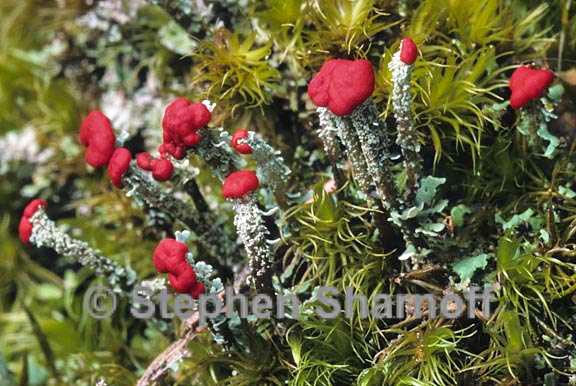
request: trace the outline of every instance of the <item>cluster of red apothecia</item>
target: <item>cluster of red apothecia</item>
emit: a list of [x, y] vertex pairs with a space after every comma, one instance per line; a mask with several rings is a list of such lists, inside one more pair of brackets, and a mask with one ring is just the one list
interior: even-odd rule
[[166, 238], [161, 241], [155, 249], [153, 255], [153, 263], [158, 273], [167, 273], [170, 284], [175, 291], [179, 293], [185, 293], [190, 294], [193, 298], [197, 298], [205, 292], [205, 285], [201, 282], [197, 281], [196, 274], [194, 270], [188, 262], [186, 258], [188, 252], [188, 248], [185, 244], [170, 238]]
[[[158, 159], [147, 152], [136, 154], [136, 164], [141, 169], [152, 173], [153, 178], [158, 181], [167, 181], [173, 176], [174, 168], [170, 157], [180, 160], [184, 158], [188, 150], [199, 144], [202, 139], [200, 130], [208, 124], [211, 118], [211, 112], [203, 103], [190, 101], [180, 96], [167, 106], [162, 122], [163, 142], [158, 149]], [[318, 107], [325, 107], [338, 116], [348, 115], [374, 93], [375, 79], [372, 65], [366, 60], [328, 59], [308, 84], [308, 95]], [[122, 178], [130, 166], [132, 155], [128, 149], [116, 146], [116, 137], [109, 119], [101, 111], [91, 111], [82, 123], [80, 130], [80, 142], [86, 147], [85, 158], [87, 163], [96, 168], [107, 166], [110, 180], [117, 187], [122, 187]], [[175, 291], [197, 297], [205, 291], [204, 285], [196, 280], [195, 272], [185, 259], [188, 252], [186, 245], [173, 239], [163, 239], [154, 252], [153, 262], [158, 272], [167, 273], [171, 285]], [[510, 104], [512, 108], [518, 109], [541, 96], [554, 80], [554, 73], [550, 70], [521, 66], [514, 71], [508, 84], [511, 90]], [[224, 181], [222, 191], [224, 197], [230, 199], [241, 199], [258, 189], [259, 182], [255, 172], [248, 170], [232, 172]], [[32, 231], [32, 225], [29, 220], [38, 208], [47, 205], [44, 200], [37, 199], [30, 202], [24, 211], [19, 228], [21, 241], [28, 244]], [[404, 38], [400, 47], [400, 60], [407, 65], [412, 65], [418, 57], [418, 48], [412, 39]], [[240, 129], [235, 132], [230, 145], [240, 154], [251, 154], [254, 149], [245, 141], [249, 135], [248, 130]]]
[[[170, 157], [183, 160], [188, 150], [199, 144], [202, 138], [199, 131], [208, 124], [212, 114], [204, 104], [192, 102], [181, 96], [169, 104], [166, 108], [162, 122], [163, 142], [158, 149], [159, 157], [154, 157], [148, 152], [138, 153], [135, 158], [137, 167], [152, 174], [153, 179], [161, 182], [171, 179], [175, 168]], [[101, 111], [91, 111], [81, 124], [80, 141], [86, 148], [85, 157], [87, 163], [96, 168], [107, 166], [108, 176], [115, 187], [122, 187], [122, 178], [130, 167], [132, 155], [128, 149], [116, 146], [116, 138], [110, 121]], [[173, 239], [163, 239], [154, 252], [154, 265], [159, 273], [168, 273], [169, 282], [176, 292], [189, 294], [196, 298], [205, 290], [204, 285], [197, 281], [194, 271], [185, 258], [188, 251], [186, 245]], [[239, 199], [258, 189], [259, 182], [255, 172], [248, 170], [232, 172], [224, 181], [222, 191], [224, 198]], [[233, 135], [231, 146], [241, 154], [249, 154], [253, 151], [247, 143], [238, 143], [239, 139], [248, 137], [248, 131], [241, 129]], [[31, 226], [27, 233], [31, 233]]]
[[28, 203], [23, 212], [19, 225], [19, 235], [21, 242], [27, 245], [30, 243], [30, 238], [32, 234], [33, 226], [30, 219], [36, 212], [40, 207], [47, 207], [47, 202], [42, 199], [34, 199]]

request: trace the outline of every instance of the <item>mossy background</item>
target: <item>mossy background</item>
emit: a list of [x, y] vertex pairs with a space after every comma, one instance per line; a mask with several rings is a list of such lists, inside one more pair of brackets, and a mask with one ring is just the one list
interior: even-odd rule
[[[329, 322], [305, 315], [300, 321], [246, 323], [234, 348], [220, 346], [207, 333], [190, 342], [190, 355], [161, 381], [167, 385], [494, 385], [576, 384], [576, 260], [576, 186], [574, 182], [574, 135], [576, 128], [576, 4], [571, 0], [538, 1], [524, 0], [113, 0], [86, 2], [79, 0], [1, 0], [0, 5], [0, 361], [0, 385], [92, 385], [102, 379], [109, 385], [133, 385], [156, 356], [177, 338], [180, 322], [176, 320], [155, 326], [131, 318], [128, 312], [117, 312], [111, 320], [97, 321], [82, 313], [82, 294], [101, 278], [47, 250], [24, 247], [18, 242], [17, 227], [22, 209], [33, 196], [49, 200], [49, 215], [110, 257], [137, 270], [140, 278], [154, 277], [150, 253], [160, 239], [178, 229], [165, 218], [143, 211], [110, 185], [104, 172], [87, 169], [77, 138], [79, 123], [89, 109], [101, 108], [110, 116], [116, 129], [129, 132], [128, 146], [133, 152], [154, 149], [160, 141], [162, 108], [177, 95], [217, 103], [212, 125], [231, 131], [245, 127], [256, 131], [281, 152], [293, 170], [289, 188], [295, 198], [279, 220], [285, 244], [277, 253], [283, 285], [315, 305], [310, 295], [315, 286], [352, 287], [363, 294], [460, 290], [471, 284], [496, 283], [500, 289], [494, 317], [489, 320], [447, 320], [385, 321], [340, 318]], [[347, 184], [336, 196], [324, 193], [321, 185], [331, 177], [330, 163], [315, 132], [317, 121], [305, 85], [327, 57], [368, 58], [377, 70], [375, 100], [384, 120], [394, 129], [390, 100], [391, 78], [387, 65], [404, 35], [413, 37], [421, 51], [412, 76], [414, 117], [420, 135], [427, 174], [448, 179], [437, 194], [451, 202], [443, 214], [448, 225], [422, 268], [402, 278], [397, 258], [401, 242], [392, 234], [381, 234], [372, 221], [378, 216], [361, 198], [347, 168]], [[504, 104], [510, 94], [506, 83], [515, 66], [525, 63], [548, 67], [558, 75], [548, 106], [532, 106], [531, 114], [546, 108], [556, 114], [547, 129], [561, 141], [553, 159], [542, 157], [547, 142], [520, 134], [522, 118]], [[193, 158], [202, 192], [230, 227], [232, 212], [222, 202], [219, 183]], [[402, 184], [402, 169], [395, 174]]]

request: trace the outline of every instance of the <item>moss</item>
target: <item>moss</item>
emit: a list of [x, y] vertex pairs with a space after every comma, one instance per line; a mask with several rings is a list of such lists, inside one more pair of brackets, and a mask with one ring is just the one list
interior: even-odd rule
[[[17, 150], [0, 136], [0, 381], [8, 385], [135, 384], [150, 366], [156, 366], [171, 344], [185, 343], [174, 361], [155, 368], [162, 385], [415, 385], [576, 384], [576, 343], [574, 336], [576, 193], [574, 166], [574, 57], [576, 53], [576, 6], [573, 1], [497, 0], [320, 0], [76, 1], [5, 0], [0, 2], [0, 135], [34, 130], [39, 150], [53, 150], [48, 162], [33, 162], [34, 157], [11, 157]], [[246, 127], [271, 145], [266, 154], [279, 154], [292, 172], [275, 193], [282, 207], [274, 212], [275, 198], [263, 183], [251, 210], [261, 218], [268, 240], [260, 240], [274, 255], [272, 285], [278, 294], [295, 294], [302, 303], [300, 318], [257, 320], [234, 317], [214, 319], [208, 330], [194, 332], [181, 320], [147, 322], [133, 318], [125, 301], [110, 320], [95, 320], [82, 308], [85, 293], [107, 280], [48, 249], [26, 247], [17, 242], [21, 208], [34, 196], [49, 199], [49, 217], [76, 238], [82, 238], [116, 262], [133, 268], [140, 280], [157, 279], [150, 256], [158, 241], [186, 228], [167, 214], [111, 189], [105, 170], [86, 169], [77, 139], [79, 120], [88, 109], [105, 109], [118, 132], [130, 128], [125, 144], [131, 152], [156, 151], [161, 137], [160, 111], [176, 95], [216, 103], [204, 143], [177, 166], [198, 184], [191, 197], [177, 180], [159, 187], [165, 194], [176, 195], [202, 223], [194, 229], [222, 228], [222, 245], [235, 253], [218, 257], [227, 278], [235, 271], [239, 285], [245, 255], [234, 232], [234, 206], [221, 197], [221, 179], [236, 168], [262, 168], [268, 159], [233, 154], [227, 134]], [[405, 318], [362, 318], [357, 306], [351, 318], [321, 319], [313, 314], [319, 286], [350, 288], [372, 300], [380, 293], [432, 294], [436, 296], [487, 283], [497, 288], [490, 317], [476, 304], [475, 319], [418, 318], [408, 312]], [[347, 122], [364, 135], [352, 146], [336, 133], [318, 132], [319, 124], [327, 125], [325, 110], [319, 115], [306, 93], [308, 81], [328, 57], [369, 59], [375, 69], [376, 85], [369, 107], [382, 121], [360, 109]], [[405, 36], [415, 40], [420, 54], [412, 69], [402, 118], [410, 125], [410, 142], [399, 146], [390, 62]], [[519, 112], [508, 107], [510, 73], [520, 64], [551, 68], [558, 75], [554, 88]], [[386, 163], [386, 170], [368, 171], [361, 141], [370, 142], [375, 132], [388, 145], [385, 153], [369, 148], [369, 155]], [[394, 195], [395, 202], [381, 201], [373, 181], [375, 174]], [[416, 173], [401, 157], [411, 144], [418, 152]], [[210, 241], [191, 238], [190, 243], [212, 251]], [[201, 248], [192, 248], [194, 262], [206, 261]], [[243, 291], [253, 296], [255, 290], [244, 286]]]

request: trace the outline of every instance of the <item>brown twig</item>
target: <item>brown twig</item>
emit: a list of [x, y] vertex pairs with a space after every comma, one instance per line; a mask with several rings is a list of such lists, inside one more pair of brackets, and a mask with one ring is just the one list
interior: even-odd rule
[[159, 378], [165, 374], [167, 370], [171, 368], [172, 364], [187, 356], [188, 354], [187, 346], [190, 341], [197, 336], [198, 331], [199, 313], [195, 312], [186, 322], [186, 327], [184, 335], [179, 339], [173, 343], [159, 355], [154, 360], [147, 368], [142, 376], [138, 381], [136, 386], [147, 386], [154, 385]]
[[[205, 327], [200, 327], [199, 322], [199, 313], [197, 310], [191, 317], [184, 321], [182, 328], [181, 337], [173, 343], [153, 360], [147, 368], [142, 376], [137, 382], [136, 386], [152, 386], [171, 368], [173, 364], [189, 355], [187, 348], [189, 342], [199, 334], [206, 331]], [[247, 266], [239, 272], [235, 279], [233, 287], [236, 292], [240, 292], [245, 285], [247, 276], [249, 271]], [[224, 298], [224, 290], [217, 294], [222, 301]]]

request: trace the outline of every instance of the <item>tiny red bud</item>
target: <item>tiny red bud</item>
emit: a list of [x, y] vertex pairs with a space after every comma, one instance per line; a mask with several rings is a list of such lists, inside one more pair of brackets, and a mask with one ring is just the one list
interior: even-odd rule
[[122, 178], [123, 176], [129, 168], [132, 157], [130, 151], [125, 148], [117, 148], [114, 152], [109, 162], [108, 167], [108, 175], [110, 179], [114, 186], [118, 188], [122, 188]]
[[19, 238], [23, 244], [29, 244], [32, 233], [33, 227], [32, 223], [29, 221], [30, 219], [40, 207], [46, 207], [47, 203], [44, 199], [34, 199], [28, 203], [23, 212], [19, 225]]
[[409, 38], [404, 38], [401, 42], [400, 60], [404, 63], [409, 65], [413, 64], [416, 60], [418, 56], [418, 51], [417, 47], [415, 43], [412, 39], [408, 37]]
[[136, 162], [139, 168], [146, 171], [150, 171], [152, 170], [151, 163], [152, 159], [151, 155], [147, 152], [141, 152], [143, 153], [138, 153], [136, 156]]
[[247, 130], [243, 129], [238, 129], [233, 135], [231, 141], [231, 145], [238, 153], [243, 154], [251, 154], [253, 151], [252, 147], [247, 143], [239, 143], [239, 140], [243, 139], [247, 139], [249, 134]]
[[158, 181], [165, 181], [169, 180], [172, 176], [174, 171], [174, 167], [171, 161], [167, 159], [162, 159], [158, 160], [153, 160], [153, 164], [151, 166], [152, 174], [154, 179]]

